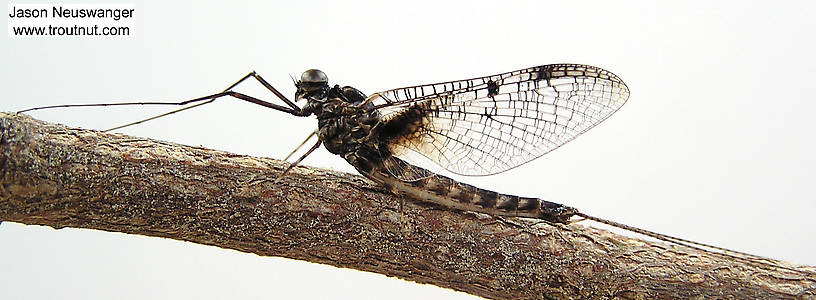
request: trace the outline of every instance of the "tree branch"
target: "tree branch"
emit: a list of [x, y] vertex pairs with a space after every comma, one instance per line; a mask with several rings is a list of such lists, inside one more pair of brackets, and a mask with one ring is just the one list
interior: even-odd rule
[[256, 158], [159, 141], [48, 124], [23, 115], [0, 113], [0, 220], [51, 226], [86, 228], [171, 238], [269, 256], [279, 256], [384, 274], [418, 282], [446, 287], [484, 297], [513, 299], [530, 298], [576, 299], [597, 298], [711, 298], [780, 299], [816, 297], [816, 270], [812, 267], [795, 267], [782, 262], [772, 262], [800, 270], [797, 272], [749, 263], [691, 249], [642, 241], [579, 225], [561, 226], [528, 219], [498, 219], [480, 214], [453, 211], [397, 197], [359, 176], [300, 166], [276, 184], [274, 180], [287, 164], [269, 158]]

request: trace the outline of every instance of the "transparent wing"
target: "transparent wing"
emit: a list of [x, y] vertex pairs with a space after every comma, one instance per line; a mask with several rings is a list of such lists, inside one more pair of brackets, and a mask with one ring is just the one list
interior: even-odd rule
[[412, 182], [438, 175], [428, 170], [414, 165], [413, 165], [393, 156], [391, 156], [383, 161], [383, 167], [388, 173], [403, 181]]
[[545, 154], [568, 142], [603, 121], [616, 111], [628, 100], [629, 89], [620, 78], [606, 70], [586, 65], [570, 64], [554, 64], [534, 67], [496, 75], [456, 81], [394, 89], [374, 94], [367, 99], [376, 105], [385, 125], [403, 126], [407, 115], [415, 116], [410, 129], [398, 138], [390, 139], [388, 146], [394, 155], [413, 163], [417, 153], [453, 173], [472, 176], [496, 174], [521, 165]]

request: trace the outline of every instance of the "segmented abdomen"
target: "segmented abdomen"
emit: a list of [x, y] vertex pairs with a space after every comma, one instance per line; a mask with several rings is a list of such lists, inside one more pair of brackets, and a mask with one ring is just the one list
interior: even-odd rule
[[432, 174], [423, 178], [411, 181], [403, 181], [391, 173], [395, 169], [375, 168], [367, 176], [387, 186], [397, 193], [403, 193], [414, 199], [433, 203], [443, 206], [466, 211], [475, 211], [495, 215], [525, 217], [543, 219], [553, 222], [564, 223], [577, 212], [575, 209], [536, 198], [508, 195], [478, 188], [474, 186], [456, 181], [450, 178], [432, 173], [419, 167], [411, 165], [392, 156], [389, 163], [394, 164], [400, 164], [400, 172], [411, 172], [415, 174]]

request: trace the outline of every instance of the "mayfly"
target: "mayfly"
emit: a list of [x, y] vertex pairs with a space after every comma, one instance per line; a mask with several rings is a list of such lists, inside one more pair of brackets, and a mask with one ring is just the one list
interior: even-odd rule
[[[757, 256], [678, 238], [591, 216], [571, 207], [535, 198], [501, 194], [459, 182], [416, 165], [416, 159], [429, 159], [452, 173], [469, 176], [493, 175], [517, 167], [556, 149], [607, 119], [629, 99], [629, 88], [618, 76], [601, 68], [578, 64], [553, 64], [533, 67], [489, 76], [388, 90], [367, 96], [353, 87], [329, 86], [327, 74], [317, 69], [306, 70], [295, 84], [297, 89], [292, 102], [255, 72], [251, 72], [220, 93], [180, 102], [138, 102], [103, 104], [81, 104], [46, 106], [22, 111], [64, 107], [130, 105], [202, 105], [226, 96], [250, 102], [299, 117], [316, 116], [318, 120], [318, 141], [283, 173], [287, 172], [322, 144], [329, 152], [341, 156], [362, 175], [396, 193], [403, 193], [415, 199], [458, 210], [479, 212], [494, 215], [532, 218], [564, 224], [587, 219], [699, 250], [749, 260], [764, 260]], [[285, 105], [275, 104], [231, 90], [251, 76], [280, 99]], [[301, 100], [307, 101], [302, 108], [294, 103]], [[116, 129], [145, 121], [151, 118], [111, 129]], [[190, 108], [186, 107], [163, 115]]]

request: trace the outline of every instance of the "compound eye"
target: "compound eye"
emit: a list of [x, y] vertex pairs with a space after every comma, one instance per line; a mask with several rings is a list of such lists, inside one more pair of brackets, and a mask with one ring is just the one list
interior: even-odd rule
[[316, 84], [328, 84], [328, 79], [327, 75], [323, 72], [319, 70], [315, 69], [310, 69], [306, 71], [301, 75], [301, 82], [306, 83], [311, 85]]

